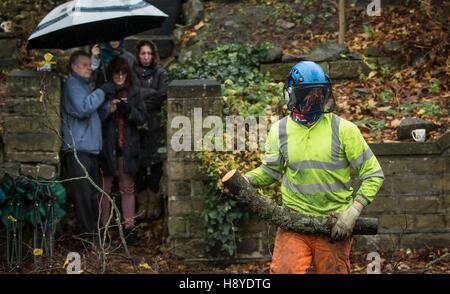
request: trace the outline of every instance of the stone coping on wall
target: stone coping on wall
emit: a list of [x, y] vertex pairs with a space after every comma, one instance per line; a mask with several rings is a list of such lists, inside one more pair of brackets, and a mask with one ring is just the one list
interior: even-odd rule
[[25, 97], [33, 97], [35, 98], [41, 96], [41, 82], [44, 77], [48, 83], [47, 95], [51, 93], [53, 103], [54, 102], [59, 102], [60, 94], [58, 94], [61, 84], [61, 77], [58, 73], [54, 72], [35, 71], [25, 70], [12, 70], [8, 75], [6, 84], [8, 96], [9, 98], [18, 97], [24, 98]]
[[[214, 80], [174, 80], [169, 84], [168, 91], [168, 95], [167, 95], [169, 99], [182, 98], [194, 98], [211, 97], [222, 97], [221, 85], [218, 81]], [[203, 96], [199, 97], [199, 94]]]
[[385, 156], [394, 155], [398, 156], [405, 155], [403, 156], [420, 155], [439, 155], [446, 151], [446, 150], [450, 148], [450, 132], [448, 132], [437, 140], [432, 142], [416, 143], [418, 142], [404, 143], [379, 143], [369, 144], [370, 148], [371, 148], [375, 155]]
[[18, 34], [17, 33], [1, 32], [0, 33], [0, 39], [15, 38], [19, 37], [18, 36]]
[[[396, 68], [400, 65], [395, 60], [389, 57], [367, 57], [363, 60], [362, 58], [356, 59], [351, 59], [347, 58], [345, 59], [329, 60], [317, 62], [324, 70], [330, 78], [333, 83], [337, 83], [345, 80], [358, 79], [361, 74], [367, 75], [371, 71], [369, 64], [375, 64], [380, 67], [387, 65]], [[286, 76], [294, 65], [303, 60], [306, 61], [307, 59], [300, 59], [292, 61], [269, 63], [264, 63], [260, 65], [260, 70], [264, 73], [269, 73], [272, 79], [276, 81], [285, 82]]]
[[43, 71], [39, 71], [21, 70], [13, 70], [7, 75], [10, 77], [40, 77], [44, 75], [44, 73]]

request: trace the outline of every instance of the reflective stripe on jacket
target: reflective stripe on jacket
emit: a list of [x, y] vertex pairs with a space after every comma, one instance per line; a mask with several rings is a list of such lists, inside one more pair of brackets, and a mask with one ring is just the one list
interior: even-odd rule
[[355, 199], [365, 205], [373, 201], [384, 180], [384, 174], [377, 160], [356, 125], [333, 114], [325, 114], [319, 121], [310, 128], [296, 123], [288, 116], [272, 125], [265, 147], [265, 154], [262, 161], [262, 165], [246, 174], [250, 181], [256, 186], [263, 186], [271, 184], [277, 180], [281, 182], [283, 205], [300, 212], [311, 215], [324, 216], [333, 211], [344, 211], [352, 202], [353, 189], [351, 186], [350, 165], [356, 169], [362, 182]]

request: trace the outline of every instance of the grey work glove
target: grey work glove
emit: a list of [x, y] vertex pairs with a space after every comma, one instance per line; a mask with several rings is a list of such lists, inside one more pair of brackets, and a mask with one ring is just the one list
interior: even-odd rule
[[348, 209], [343, 212], [339, 213], [332, 213], [333, 217], [337, 218], [337, 220], [333, 227], [331, 231], [331, 235], [332, 239], [339, 240], [343, 240], [348, 238], [351, 236], [356, 220], [360, 216], [361, 211], [352, 204]]

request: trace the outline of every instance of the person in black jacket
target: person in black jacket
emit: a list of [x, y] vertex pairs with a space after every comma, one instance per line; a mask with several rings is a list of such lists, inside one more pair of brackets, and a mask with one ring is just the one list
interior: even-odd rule
[[136, 62], [134, 68], [134, 72], [141, 95], [145, 102], [147, 112], [146, 115], [146, 123], [141, 131], [141, 146], [143, 147], [141, 157], [141, 166], [138, 174], [136, 178], [138, 193], [137, 197], [139, 206], [138, 211], [138, 218], [142, 218], [155, 219], [160, 217], [162, 209], [161, 205], [160, 186], [160, 182], [162, 175], [163, 160], [161, 152], [165, 144], [164, 128], [161, 125], [161, 108], [167, 99], [167, 93], [168, 75], [165, 69], [159, 67], [159, 55], [156, 45], [152, 42], [143, 40], [139, 42], [136, 49]]
[[[140, 141], [138, 127], [145, 123], [145, 106], [138, 87], [134, 87], [132, 72], [126, 60], [121, 57], [116, 57], [111, 61], [107, 71], [109, 82], [105, 83], [111, 87], [101, 87], [113, 89], [107, 95], [107, 103], [111, 104], [107, 113], [101, 113], [103, 140], [103, 147], [100, 155], [100, 159], [103, 176], [103, 189], [108, 195], [111, 191], [114, 177], [118, 178], [119, 187], [121, 195], [122, 211], [124, 222], [124, 231], [127, 242], [131, 245], [136, 245], [138, 241], [134, 231], [135, 207], [134, 184], [134, 176], [137, 172], [139, 167]], [[104, 196], [102, 196], [101, 203], [101, 214], [102, 224], [105, 225], [109, 217], [110, 209], [110, 201]]]
[[134, 55], [126, 50], [125, 45], [125, 40], [121, 40], [117, 41], [112, 41], [93, 45], [91, 49], [91, 62], [93, 71], [91, 81], [99, 86], [107, 81], [107, 69], [110, 63], [113, 59], [117, 57], [121, 57], [125, 59], [130, 67], [133, 68], [136, 61]]

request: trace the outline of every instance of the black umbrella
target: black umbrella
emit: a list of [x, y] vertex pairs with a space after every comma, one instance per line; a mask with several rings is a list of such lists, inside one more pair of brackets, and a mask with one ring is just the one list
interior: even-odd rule
[[120, 39], [155, 28], [160, 27], [168, 15], [146, 1], [138, 0], [105, 0], [101, 1], [97, 0], [74, 0], [61, 5], [50, 12], [39, 24], [28, 40], [28, 49], [65, 49], [94, 44]]

